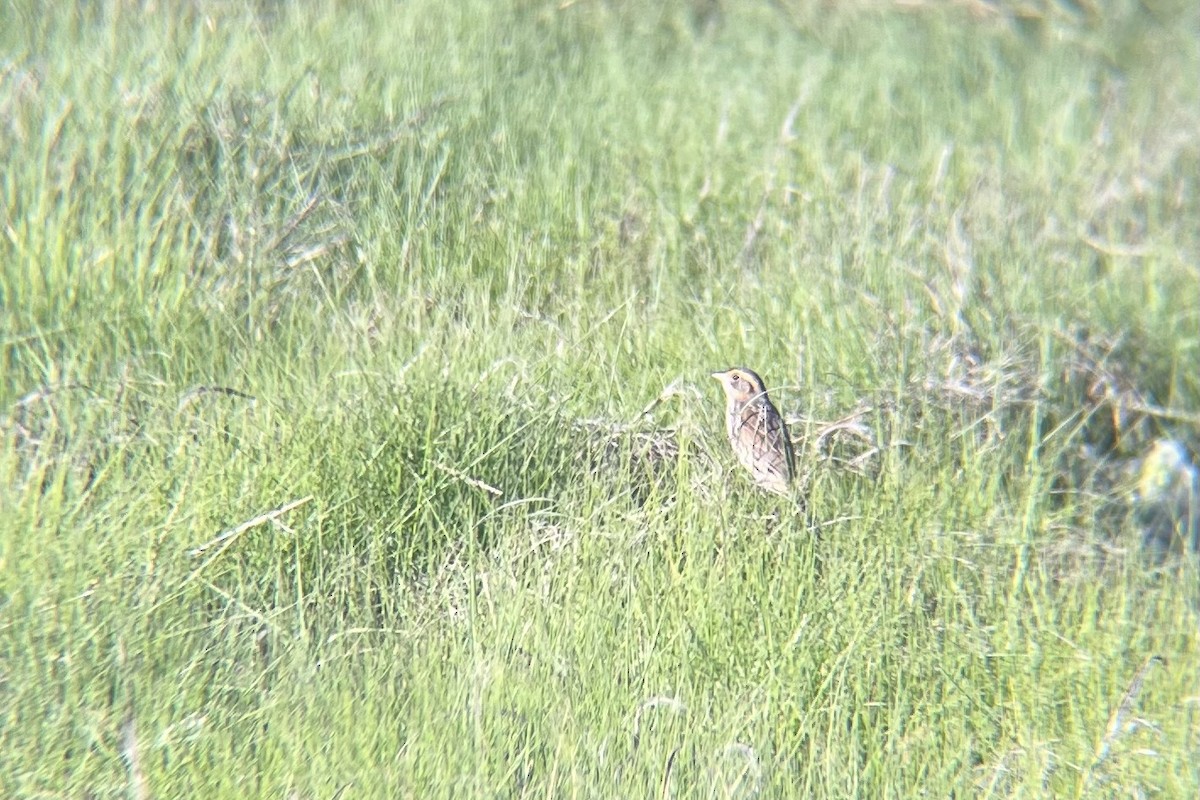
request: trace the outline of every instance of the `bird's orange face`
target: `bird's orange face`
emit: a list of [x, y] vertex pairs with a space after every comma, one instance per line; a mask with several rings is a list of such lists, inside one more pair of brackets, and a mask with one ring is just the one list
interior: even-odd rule
[[732, 368], [727, 370], [712, 373], [712, 377], [720, 381], [728, 398], [735, 402], [744, 403], [764, 395], [765, 389], [762, 379], [753, 371], [743, 368]]

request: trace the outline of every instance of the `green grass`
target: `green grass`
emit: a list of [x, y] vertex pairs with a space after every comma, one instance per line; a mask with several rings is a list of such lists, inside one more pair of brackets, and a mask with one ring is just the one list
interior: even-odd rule
[[[1137, 459], [1156, 436], [1200, 443], [1200, 88], [1200, 14], [1188, 3], [897, 5], [666, 2], [258, 3], [88, 3], [52, 14], [31, 1], [6, 3], [0, 40], [0, 795], [8, 797], [1196, 797], [1199, 787], [1197, 565], [1145, 558], [1128, 497]], [[759, 495], [734, 468], [721, 431], [722, 397], [706, 373], [737, 363], [760, 370], [806, 442], [807, 512]], [[880, 446], [864, 476], [817, 457], [822, 424], [852, 413]], [[239, 526], [294, 500], [287, 513]]]

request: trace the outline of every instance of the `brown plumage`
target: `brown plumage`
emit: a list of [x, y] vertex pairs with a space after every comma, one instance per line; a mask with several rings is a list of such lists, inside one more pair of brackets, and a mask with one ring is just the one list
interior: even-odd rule
[[785, 496], [789, 494], [794, 474], [794, 460], [793, 449], [787, 428], [781, 416], [769, 399], [763, 380], [753, 370], [737, 367], [711, 374], [721, 382], [726, 396], [727, 435], [737, 459], [750, 473], [755, 483], [766, 490]]

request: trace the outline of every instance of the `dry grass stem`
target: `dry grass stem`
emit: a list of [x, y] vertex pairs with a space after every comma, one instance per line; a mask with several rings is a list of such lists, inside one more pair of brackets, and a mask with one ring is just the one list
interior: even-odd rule
[[232, 540], [249, 530], [266, 523], [275, 521], [283, 515], [313, 500], [313, 496], [309, 495], [302, 498], [290, 501], [250, 519], [238, 525], [223, 532], [211, 540], [188, 551], [189, 557], [198, 557], [214, 547], [221, 545], [222, 551], [232, 544]]

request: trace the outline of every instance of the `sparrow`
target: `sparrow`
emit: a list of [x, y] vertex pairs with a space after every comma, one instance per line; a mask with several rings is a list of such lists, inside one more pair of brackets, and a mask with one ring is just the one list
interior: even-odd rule
[[769, 398], [762, 378], [752, 370], [740, 366], [712, 373], [712, 377], [721, 382], [726, 398], [726, 418], [728, 439], [738, 460], [750, 473], [755, 483], [762, 488], [779, 495], [789, 496], [795, 472], [793, 448], [785, 422]]

